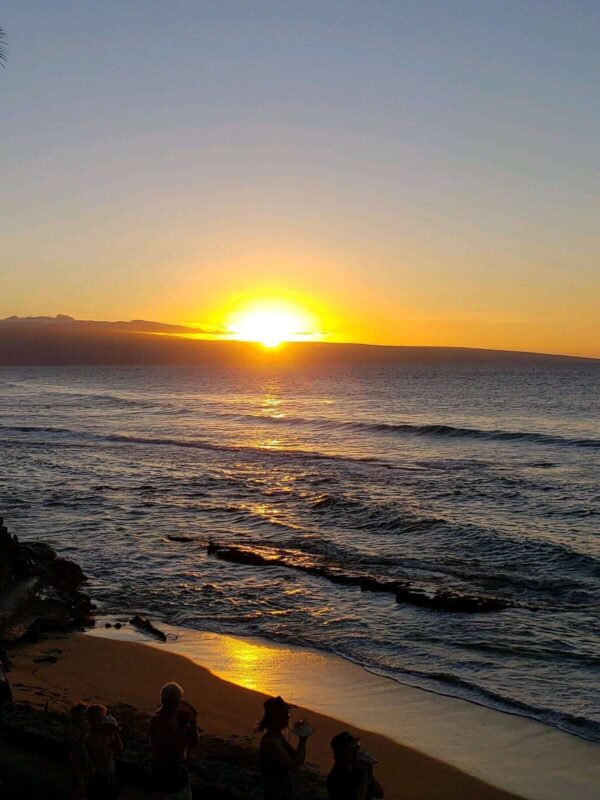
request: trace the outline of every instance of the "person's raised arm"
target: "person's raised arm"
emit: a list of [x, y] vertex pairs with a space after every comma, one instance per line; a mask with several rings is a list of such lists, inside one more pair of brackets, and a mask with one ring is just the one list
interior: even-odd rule
[[195, 719], [185, 724], [187, 725], [186, 743], [189, 747], [198, 748], [199, 744], [199, 729], [196, 723]]
[[289, 744], [285, 748], [281, 742], [273, 738], [268, 739], [263, 746], [264, 751], [280, 764], [290, 771], [294, 771], [304, 764], [306, 753], [306, 737], [300, 737], [296, 750]]
[[294, 769], [298, 768], [304, 764], [306, 755], [306, 749], [307, 737], [300, 737], [298, 743], [296, 750], [295, 749], [294, 762], [295, 764]]

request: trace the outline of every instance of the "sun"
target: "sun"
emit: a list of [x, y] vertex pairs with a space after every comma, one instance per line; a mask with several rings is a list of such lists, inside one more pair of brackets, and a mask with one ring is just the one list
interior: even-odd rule
[[238, 326], [238, 336], [242, 338], [262, 343], [265, 347], [274, 348], [278, 346], [284, 341], [294, 336], [297, 330], [297, 320], [292, 316], [284, 312], [266, 311], [249, 313], [242, 317]]
[[266, 304], [256, 304], [240, 310], [232, 318], [228, 327], [232, 338], [239, 340], [257, 342], [270, 349], [276, 348], [285, 342], [294, 341], [304, 341], [316, 338], [318, 334], [310, 330], [310, 321], [307, 314], [298, 309], [282, 305]]

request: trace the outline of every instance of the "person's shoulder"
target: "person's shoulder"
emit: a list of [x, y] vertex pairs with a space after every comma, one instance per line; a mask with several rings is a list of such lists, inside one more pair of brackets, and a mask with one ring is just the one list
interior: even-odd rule
[[274, 738], [272, 734], [266, 731], [261, 738], [259, 745], [261, 749], [269, 748], [273, 746]]
[[150, 718], [149, 724], [151, 731], [157, 731], [164, 727], [165, 721], [164, 723], [164, 718], [159, 712], [155, 712]]
[[345, 800], [347, 796], [348, 783], [346, 774], [336, 765], [334, 765], [327, 776], [326, 783], [326, 787], [329, 800]]
[[272, 752], [278, 750], [284, 749], [285, 739], [280, 735], [266, 732], [261, 739], [260, 746], [261, 751], [266, 752]]
[[327, 776], [327, 784], [334, 782], [339, 779], [340, 771], [339, 767], [335, 763], [330, 770]]
[[327, 776], [327, 786], [336, 786], [340, 785], [353, 784], [357, 776], [356, 770], [344, 769], [335, 763]]

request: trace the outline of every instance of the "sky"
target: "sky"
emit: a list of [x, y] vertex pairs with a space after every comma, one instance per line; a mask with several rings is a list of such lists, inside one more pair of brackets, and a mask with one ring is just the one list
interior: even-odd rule
[[0, 24], [9, 38], [9, 60], [0, 73], [0, 316], [62, 313], [85, 319], [148, 319], [221, 328], [249, 304], [279, 300], [302, 310], [307, 326], [327, 340], [389, 344], [465, 346], [600, 356], [600, 3], [575, 0], [382, 1], [144, 0], [5, 0], [0, 9]]

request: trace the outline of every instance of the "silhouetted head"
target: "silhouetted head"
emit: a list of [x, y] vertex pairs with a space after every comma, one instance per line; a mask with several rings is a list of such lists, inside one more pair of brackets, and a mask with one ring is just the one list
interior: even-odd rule
[[334, 760], [336, 763], [352, 765], [356, 762], [357, 756], [360, 750], [360, 739], [354, 736], [346, 730], [333, 737], [330, 743], [333, 753]]
[[103, 722], [107, 715], [107, 709], [105, 706], [97, 704], [92, 704], [87, 707], [85, 714], [88, 722], [92, 727]]
[[86, 717], [86, 713], [88, 708], [87, 704], [82, 702], [78, 702], [73, 705], [70, 710], [70, 715], [72, 722], [78, 722], [83, 721]]
[[175, 713], [178, 709], [182, 699], [184, 692], [183, 688], [178, 684], [174, 682], [169, 682], [162, 687], [160, 693], [161, 708], [168, 713]]
[[295, 706], [287, 703], [279, 696], [267, 699], [264, 703], [264, 715], [258, 726], [258, 730], [262, 731], [267, 730], [275, 732], [280, 732], [288, 727], [290, 714], [289, 713]]

